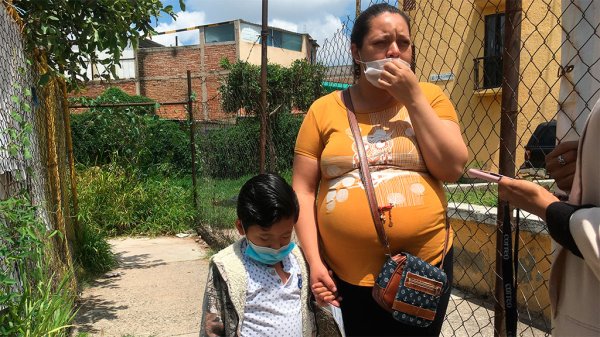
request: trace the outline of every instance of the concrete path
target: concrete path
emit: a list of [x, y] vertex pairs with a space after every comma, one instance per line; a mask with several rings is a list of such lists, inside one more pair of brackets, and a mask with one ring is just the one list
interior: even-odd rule
[[80, 295], [81, 305], [76, 320], [76, 330], [73, 336], [78, 336], [77, 332], [86, 332], [91, 336], [119, 337], [128, 336], [183, 336], [187, 337], [198, 336], [202, 300], [206, 279], [208, 264], [207, 253], [209, 248], [202, 242], [196, 242], [196, 238], [159, 237], [161, 238], [134, 238], [114, 239], [110, 241], [120, 262], [119, 267], [96, 280]]
[[[91, 336], [122, 337], [159, 337], [178, 336], [193, 337], [198, 336], [202, 300], [208, 268], [208, 247], [194, 238], [161, 237], [163, 238], [130, 238], [110, 240], [113, 250], [119, 258], [121, 266], [93, 282], [81, 295], [82, 305], [78, 313], [74, 337], [79, 332], [86, 332]], [[447, 311], [448, 315], [442, 330], [441, 336], [477, 336], [482, 337], [493, 336], [493, 310], [483, 303], [454, 288], [452, 297]], [[549, 334], [530, 325], [519, 322], [519, 337], [541, 337]]]

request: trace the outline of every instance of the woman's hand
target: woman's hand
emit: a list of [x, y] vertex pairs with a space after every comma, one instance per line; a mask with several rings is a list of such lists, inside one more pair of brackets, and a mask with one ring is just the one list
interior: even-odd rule
[[498, 183], [499, 198], [506, 200], [515, 207], [519, 208], [536, 215], [543, 219], [545, 222], [546, 216], [546, 210], [549, 205], [554, 202], [559, 201], [554, 195], [543, 187], [530, 181], [514, 179], [507, 177], [502, 177]]
[[384, 70], [380, 76], [380, 82], [390, 95], [394, 97], [397, 101], [406, 106], [412, 104], [418, 98], [424, 98], [418, 80], [408, 64], [399, 60], [394, 60], [383, 65]]
[[578, 141], [566, 141], [557, 145], [554, 150], [545, 156], [546, 171], [550, 177], [554, 179], [558, 187], [559, 188], [564, 191], [570, 191], [573, 181], [575, 172], [577, 157]]
[[329, 304], [339, 307], [341, 299], [338, 295], [336, 286], [333, 280], [331, 271], [322, 263], [315, 263], [316, 265], [310, 267], [310, 277], [311, 289], [318, 304], [322, 306]]

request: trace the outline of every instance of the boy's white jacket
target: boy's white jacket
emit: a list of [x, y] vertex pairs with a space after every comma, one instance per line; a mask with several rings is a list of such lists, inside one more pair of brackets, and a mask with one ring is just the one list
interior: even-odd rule
[[[225, 336], [230, 337], [239, 336], [241, 327], [240, 321], [244, 314], [247, 286], [247, 276], [242, 257], [241, 245], [244, 239], [241, 239], [214, 255], [211, 260], [204, 298], [203, 311], [200, 332], [200, 336]], [[292, 251], [301, 269], [303, 286], [301, 291], [303, 331], [303, 337], [322, 336], [333, 337], [342, 335], [330, 311], [317, 305], [310, 298], [307, 264], [299, 248], [295, 247]]]

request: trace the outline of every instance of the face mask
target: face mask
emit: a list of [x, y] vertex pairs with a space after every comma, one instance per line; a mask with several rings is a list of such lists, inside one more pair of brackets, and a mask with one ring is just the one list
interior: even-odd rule
[[292, 251], [295, 246], [295, 242], [290, 242], [289, 244], [278, 249], [273, 249], [268, 247], [258, 246], [254, 244], [247, 238], [248, 245], [246, 248], [245, 253], [247, 256], [256, 261], [268, 265], [273, 265], [283, 260]]
[[394, 60], [398, 60], [405, 65], [410, 68], [410, 64], [403, 60], [399, 58], [387, 58], [383, 59], [365, 62], [356, 60], [357, 62], [365, 64], [365, 70], [364, 72], [367, 80], [374, 86], [378, 88], [383, 88], [378, 81], [383, 70], [383, 66], [387, 63]]

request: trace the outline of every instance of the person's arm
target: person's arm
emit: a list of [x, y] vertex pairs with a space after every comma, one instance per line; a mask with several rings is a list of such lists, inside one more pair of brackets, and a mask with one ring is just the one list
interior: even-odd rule
[[[570, 251], [575, 255], [584, 258], [577, 244], [571, 231], [571, 221], [574, 215], [578, 210], [592, 207], [592, 205], [577, 206], [562, 202], [554, 202], [548, 206], [545, 213], [548, 230], [552, 238], [558, 243]], [[579, 223], [577, 227], [581, 227], [586, 218], [575, 221]]]
[[511, 205], [536, 215], [546, 222], [546, 210], [552, 203], [560, 201], [559, 199], [543, 187], [527, 180], [512, 179], [508, 177], [502, 177], [498, 183], [498, 192], [501, 199], [508, 201]]
[[440, 119], [423, 92], [414, 73], [407, 66], [395, 61], [385, 65], [380, 81], [392, 96], [407, 108], [410, 118], [423, 158], [430, 173], [439, 180], [450, 182], [456, 181], [462, 174], [468, 158], [468, 151], [461, 134], [459, 125], [453, 121]]
[[585, 255], [589, 256], [590, 262], [595, 273], [600, 278], [600, 227], [600, 208], [589, 205], [577, 206], [558, 201], [558, 198], [541, 186], [529, 181], [504, 177], [498, 183], [498, 190], [500, 198], [507, 201], [514, 206], [536, 215], [543, 219], [547, 224], [549, 233], [552, 239], [576, 255], [585, 259]]
[[319, 304], [323, 304], [326, 302], [339, 306], [336, 296], [337, 289], [328, 269], [322, 261], [319, 250], [315, 203], [320, 176], [319, 164], [316, 159], [301, 155], [296, 154], [294, 158], [292, 182], [292, 186], [297, 195], [300, 208], [300, 212], [298, 220], [295, 227], [296, 233], [310, 269], [310, 277], [311, 289]]
[[223, 296], [220, 294], [223, 290], [222, 286], [224, 283], [215, 265], [210, 263], [207, 281], [204, 295], [202, 315], [200, 331], [199, 337], [224, 337], [225, 335], [224, 316], [223, 309], [225, 304], [222, 301]]

